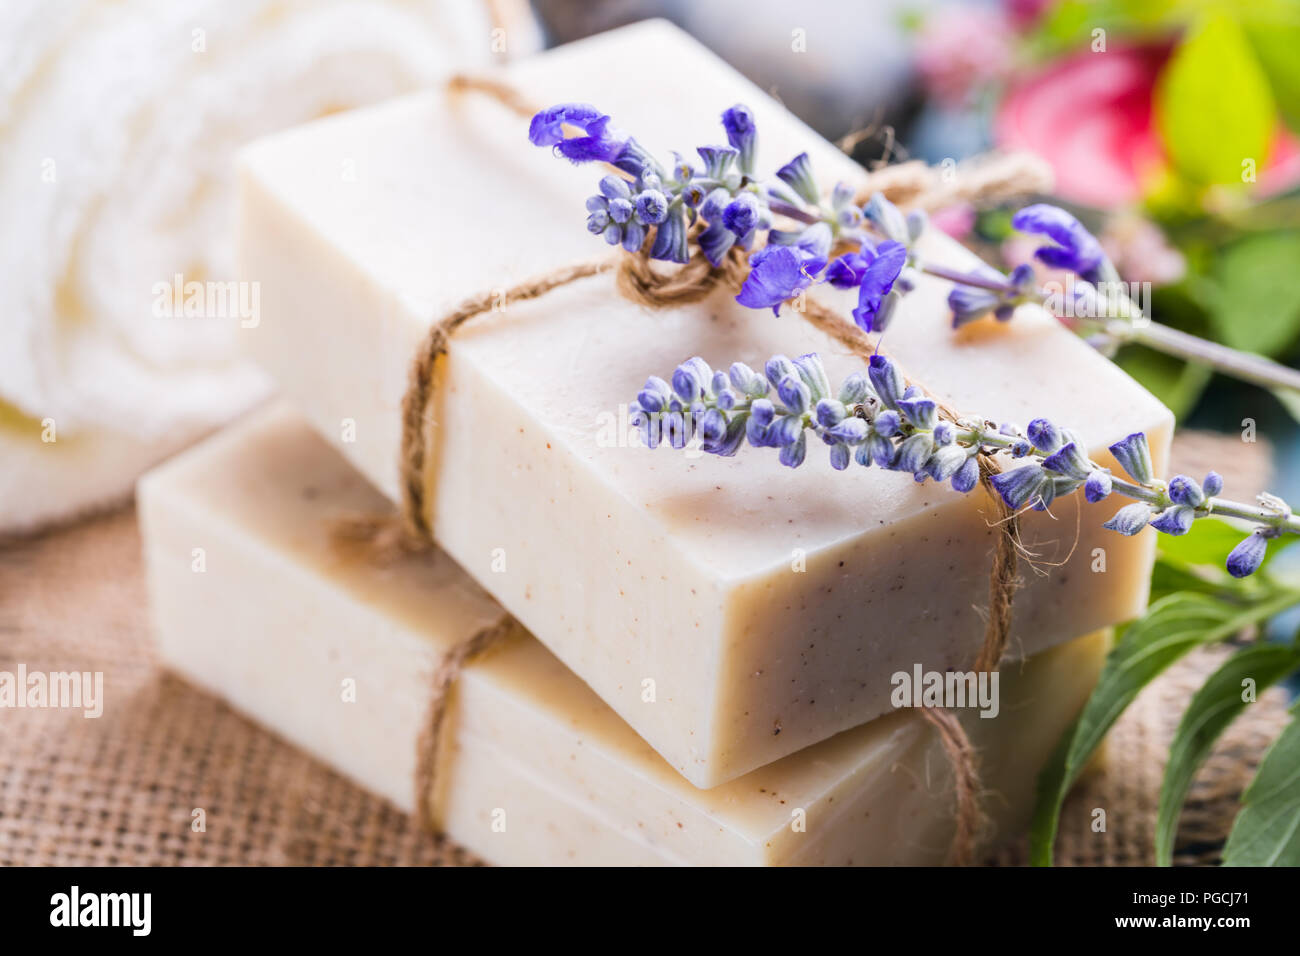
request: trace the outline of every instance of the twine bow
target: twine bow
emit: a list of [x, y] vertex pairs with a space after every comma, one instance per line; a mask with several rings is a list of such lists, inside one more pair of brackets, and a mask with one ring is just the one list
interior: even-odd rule
[[[401, 467], [401, 548], [426, 547], [432, 538], [427, 480], [431, 427], [430, 405], [434, 392], [438, 359], [446, 353], [451, 336], [469, 320], [505, 305], [535, 299], [571, 283], [613, 270], [618, 291], [627, 299], [654, 309], [700, 302], [720, 287], [738, 291], [748, 272], [744, 254], [733, 247], [718, 267], [711, 266], [698, 247], [686, 263], [668, 272], [654, 266], [645, 252], [618, 254], [563, 267], [505, 290], [477, 294], [431, 325], [412, 362], [402, 404]], [[921, 208], [934, 208], [960, 201], [996, 199], [1033, 189], [1044, 179], [1036, 160], [1013, 156], [987, 162], [957, 183], [919, 162], [890, 166], [871, 174], [864, 193], [883, 192], [890, 200]], [[1002, 467], [990, 453], [979, 452], [980, 481], [996, 517], [997, 534], [990, 575], [988, 619], [976, 669], [984, 673], [998, 668], [1008, 644], [1016, 585], [1018, 519], [990, 483]], [[421, 737], [416, 779], [417, 799], [425, 824], [432, 828], [435, 815], [432, 805], [436, 766], [451, 684], [464, 664], [493, 645], [517, 623], [507, 615], [448, 652], [438, 668], [425, 730]], [[921, 713], [934, 727], [955, 771], [956, 828], [949, 859], [956, 865], [971, 864], [985, 820], [980, 806], [977, 756], [958, 718], [950, 711], [926, 706]], [[795, 314], [865, 361], [876, 351], [870, 337], [826, 306], [807, 298], [796, 305]], [[455, 75], [448, 82], [449, 93], [479, 92], [490, 96], [518, 116], [531, 119], [537, 109], [511, 86], [490, 77]], [[354, 540], [370, 535], [392, 546], [393, 534], [354, 525], [346, 535]], [[939, 417], [956, 423], [958, 416], [940, 403]]]

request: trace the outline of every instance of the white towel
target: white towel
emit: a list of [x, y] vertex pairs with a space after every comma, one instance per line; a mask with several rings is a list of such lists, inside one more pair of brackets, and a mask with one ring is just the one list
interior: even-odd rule
[[[218, 283], [232, 278], [232, 154], [242, 143], [277, 129], [428, 86], [453, 69], [485, 67], [500, 54], [501, 35], [493, 36], [487, 4], [465, 0], [5, 0], [0, 5], [0, 337], [0, 531], [25, 530], [126, 497], [139, 472], [260, 399], [269, 389], [263, 376], [235, 355], [240, 316], [172, 317], [156, 315], [160, 287], [175, 280]], [[535, 26], [526, 20], [514, 23], [504, 39], [511, 56], [537, 47]]]

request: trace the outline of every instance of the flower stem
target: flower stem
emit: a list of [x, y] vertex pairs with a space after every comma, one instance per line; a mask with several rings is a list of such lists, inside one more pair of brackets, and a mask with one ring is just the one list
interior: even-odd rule
[[1008, 294], [1014, 292], [1014, 288], [1005, 282], [932, 264], [921, 264], [919, 271], [944, 280], [959, 284], [985, 289], [991, 292]]
[[824, 220], [822, 218], [797, 207], [779, 200], [769, 198], [768, 204], [771, 212], [808, 224], [815, 224]]
[[1161, 352], [1195, 363], [1207, 366], [1226, 375], [1270, 389], [1279, 389], [1300, 392], [1300, 372], [1258, 355], [1239, 351], [1148, 320], [1133, 321], [1117, 320], [1106, 323], [1104, 329], [1107, 334], [1122, 342], [1140, 344]]

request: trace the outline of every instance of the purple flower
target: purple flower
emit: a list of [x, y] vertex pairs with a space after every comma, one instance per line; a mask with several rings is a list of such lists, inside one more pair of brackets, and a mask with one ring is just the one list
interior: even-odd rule
[[768, 245], [750, 258], [751, 270], [736, 298], [738, 303], [751, 308], [772, 308], [774, 314], [779, 313], [780, 305], [793, 297], [812, 283], [812, 276], [806, 271], [801, 255], [791, 247]]
[[752, 193], [745, 192], [740, 194], [723, 209], [721, 216], [722, 224], [733, 233], [743, 242], [758, 225], [760, 215], [759, 202]]
[[894, 291], [894, 285], [906, 264], [908, 255], [907, 248], [902, 243], [890, 240], [881, 243], [873, 253], [864, 249], [861, 255], [869, 260], [860, 277], [858, 306], [852, 311], [855, 321], [865, 332], [881, 332], [886, 328], [898, 296], [890, 294]]
[[735, 244], [736, 236], [719, 220], [714, 221], [699, 235], [698, 240], [701, 249], [712, 266], [717, 267], [730, 249]]
[[1254, 573], [1262, 565], [1267, 549], [1267, 538], [1264, 531], [1256, 531], [1239, 543], [1229, 554], [1226, 564], [1227, 569], [1234, 578], [1244, 578]]
[[1194, 480], [1184, 475], [1178, 475], [1170, 480], [1168, 487], [1168, 494], [1171, 500], [1177, 504], [1195, 508], [1203, 504], [1205, 500], [1204, 492]]
[[751, 110], [742, 104], [737, 104], [722, 113], [722, 123], [727, 135], [728, 142], [739, 152], [738, 167], [743, 174], [752, 175], [754, 154], [756, 139], [756, 126]]
[[809, 226], [798, 234], [793, 246], [804, 254], [810, 272], [819, 273], [825, 266], [833, 241], [832, 233], [829, 224], [820, 222]]
[[867, 422], [860, 418], [850, 416], [827, 430], [827, 435], [836, 442], [856, 445], [866, 440], [870, 427]]
[[889, 240], [905, 243], [914, 238], [907, 219], [899, 209], [881, 193], [877, 192], [872, 195], [863, 210], [867, 219]]
[[870, 393], [870, 387], [866, 376], [860, 372], [854, 372], [847, 376], [841, 386], [839, 393], [839, 401], [846, 405], [858, 404], [865, 401]]
[[931, 398], [916, 398], [900, 399], [898, 403], [898, 409], [910, 424], [917, 428], [929, 430], [934, 428], [937, 422], [937, 403]]
[[827, 268], [825, 278], [834, 287], [844, 289], [857, 287], [861, 281], [870, 260], [858, 253], [848, 253], [838, 257], [831, 262]]
[[1094, 471], [1088, 476], [1084, 489], [1085, 499], [1091, 503], [1097, 503], [1110, 495], [1113, 487], [1111, 475], [1105, 470], [1099, 469]]
[[967, 493], [973, 490], [979, 480], [979, 469], [977, 457], [970, 456], [952, 477], [952, 488], [961, 493]]
[[1153, 467], [1148, 443], [1145, 434], [1140, 432], [1131, 434], [1119, 442], [1109, 446], [1109, 450], [1128, 474], [1139, 483], [1146, 484], [1151, 482], [1153, 477]]
[[1151, 510], [1149, 506], [1141, 502], [1135, 502], [1120, 509], [1112, 519], [1104, 523], [1103, 527], [1127, 536], [1135, 535], [1147, 525], [1151, 518]]
[[1207, 498], [1217, 496], [1222, 492], [1224, 485], [1224, 481], [1222, 476], [1216, 472], [1211, 471], [1206, 474], [1203, 484], [1203, 492]]
[[997, 320], [1004, 322], [1010, 320], [1020, 297], [1031, 291], [1033, 284], [1033, 268], [1028, 265], [1017, 266], [1009, 278], [989, 266], [981, 265], [969, 273], [973, 277], [988, 281], [1004, 283], [1006, 290], [999, 292], [973, 285], [955, 284], [948, 297], [948, 305], [953, 313], [952, 328], [958, 328], [992, 313]]
[[1038, 451], [1046, 455], [1050, 455], [1062, 446], [1063, 439], [1060, 429], [1047, 419], [1039, 418], [1030, 422], [1026, 429], [1026, 434], [1029, 440]]
[[1044, 460], [1043, 464], [1045, 468], [1060, 475], [1080, 480], [1088, 478], [1093, 473], [1093, 467], [1087, 458], [1078, 448], [1074, 442], [1068, 442]]
[[1094, 283], [1101, 280], [1106, 262], [1105, 254], [1099, 241], [1087, 231], [1076, 218], [1061, 208], [1047, 204], [1034, 204], [1021, 209], [1013, 216], [1012, 226], [1020, 231], [1047, 236], [1058, 244], [1037, 249], [1036, 256], [1040, 261], [1049, 266], [1073, 271], [1086, 280]]
[[782, 446], [778, 456], [780, 463], [788, 467], [795, 468], [803, 463], [806, 453], [806, 439], [804, 431], [800, 431], [797, 438], [792, 442]]
[[877, 414], [873, 422], [873, 427], [876, 433], [886, 438], [893, 437], [899, 433], [902, 427], [902, 418], [897, 411], [890, 409], [884, 409]]
[[635, 214], [644, 225], [657, 225], [663, 222], [668, 216], [669, 201], [663, 193], [654, 189], [646, 189], [635, 196], [634, 201]]
[[[608, 131], [610, 117], [589, 104], [571, 103], [554, 106], [535, 115], [530, 122], [529, 139], [534, 145], [553, 147], [555, 152], [577, 163], [596, 161], [613, 163], [621, 158], [628, 141]], [[567, 137], [564, 129], [565, 125], [581, 129], [584, 135]]]
[[926, 465], [926, 473], [935, 480], [942, 482], [954, 477], [966, 463], [968, 459], [965, 450], [958, 446], [949, 444], [937, 448]]
[[875, 392], [887, 408], [892, 409], [896, 408], [904, 390], [903, 380], [895, 365], [883, 355], [876, 353], [869, 358], [868, 374]]
[[776, 315], [781, 305], [809, 286], [824, 266], [831, 239], [829, 227], [824, 224], [809, 226], [792, 245], [775, 245], [770, 243], [749, 259], [751, 270], [736, 298], [736, 302], [751, 308], [772, 308]]
[[672, 389], [666, 381], [656, 376], [651, 376], [647, 380], [643, 390], [637, 395], [637, 402], [640, 408], [648, 412], [655, 413], [662, 411], [672, 399]]
[[847, 410], [844, 404], [838, 400], [827, 398], [822, 398], [817, 401], [814, 410], [814, 415], [818, 423], [828, 429], [833, 427], [845, 419], [847, 415]]
[[812, 205], [816, 205], [820, 198], [808, 154], [804, 152], [795, 157], [784, 166], [777, 170], [776, 176], [787, 185], [801, 198]]
[[995, 475], [991, 479], [993, 486], [1009, 507], [1017, 510], [1033, 500], [1042, 498], [1050, 482], [1042, 468], [1036, 464], [1029, 464]]
[[1150, 522], [1151, 526], [1164, 533], [1174, 536], [1184, 535], [1189, 532], [1195, 518], [1195, 511], [1193, 507], [1185, 505], [1175, 505], [1166, 509], [1157, 517]]
[[719, 180], [725, 177], [730, 166], [737, 156], [737, 151], [733, 147], [714, 146], [697, 146], [697, 152], [705, 164], [705, 175], [709, 178]]
[[689, 257], [685, 216], [678, 210], [669, 214], [657, 227], [650, 254], [652, 259], [682, 263], [687, 262]]
[[910, 436], [902, 441], [898, 448], [892, 467], [897, 470], [915, 474], [922, 471], [934, 450], [934, 444], [932, 439], [928, 434], [918, 433]]
[[807, 412], [812, 403], [812, 394], [809, 386], [798, 377], [791, 375], [783, 379], [777, 386], [777, 393], [782, 402], [789, 411], [801, 415]]

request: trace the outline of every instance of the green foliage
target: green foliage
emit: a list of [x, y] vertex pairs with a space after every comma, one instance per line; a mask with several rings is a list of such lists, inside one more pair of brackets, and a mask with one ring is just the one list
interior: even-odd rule
[[[1239, 714], [1254, 700], [1253, 696], [1248, 699], [1244, 689], [1246, 681], [1253, 681], [1255, 692], [1264, 690], [1300, 666], [1300, 646], [1293, 644], [1254, 644], [1241, 649], [1227, 660], [1192, 697], [1172, 740], [1158, 806], [1155, 840], [1156, 863], [1164, 867], [1171, 864], [1179, 816], [1194, 775], [1209, 754], [1215, 742]], [[1260, 845], [1269, 841], [1260, 838]]]
[[1207, 367], [1185, 362], [1180, 359], [1139, 346], [1123, 348], [1115, 362], [1173, 411], [1176, 417], [1181, 420], [1193, 409], [1214, 373]]
[[1300, 232], [1280, 231], [1246, 237], [1228, 246], [1219, 257], [1212, 274], [1210, 319], [1217, 339], [1234, 348], [1273, 357], [1281, 356], [1300, 336], [1300, 249]]
[[1300, 590], [1277, 589], [1239, 605], [1197, 593], [1172, 593], [1154, 604], [1146, 615], [1128, 626], [1108, 658], [1096, 688], [1073, 726], [1066, 732], [1051, 759], [1040, 773], [1035, 811], [1030, 834], [1030, 860], [1036, 865], [1050, 865], [1061, 806], [1068, 791], [1114, 722], [1147, 684], [1193, 648], [1225, 639], [1300, 601]]
[[1300, 702], [1291, 708], [1293, 719], [1267, 752], [1251, 784], [1243, 796], [1243, 808], [1236, 819], [1224, 850], [1224, 866], [1300, 866], [1300, 718]]
[[1252, 161], [1258, 170], [1265, 165], [1276, 122], [1276, 109], [1268, 79], [1239, 23], [1226, 13], [1216, 13], [1204, 18], [1176, 49], [1158, 81], [1155, 98], [1156, 124], [1168, 154], [1178, 174], [1201, 185], [1242, 183], [1243, 161]]
[[1246, 24], [1246, 32], [1261, 66], [1268, 78], [1281, 115], [1293, 130], [1300, 131], [1300, 55], [1300, 10], [1293, 6], [1287, 15], [1280, 12], [1271, 17], [1263, 16], [1255, 18]]

